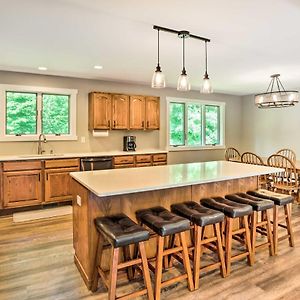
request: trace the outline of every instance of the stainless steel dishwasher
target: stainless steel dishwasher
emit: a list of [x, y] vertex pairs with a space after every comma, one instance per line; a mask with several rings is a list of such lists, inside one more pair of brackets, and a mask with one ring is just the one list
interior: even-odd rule
[[113, 157], [111, 156], [104, 156], [100, 157], [85, 157], [80, 160], [81, 171], [88, 171], [99, 170], [112, 169], [113, 167]]

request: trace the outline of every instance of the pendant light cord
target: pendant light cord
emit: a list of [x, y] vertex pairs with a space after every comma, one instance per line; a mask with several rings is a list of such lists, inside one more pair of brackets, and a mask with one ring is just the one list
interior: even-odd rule
[[160, 31], [158, 28], [158, 66], [160, 66], [160, 50], [159, 52], [160, 47], [160, 43], [159, 32]]
[[185, 75], [186, 75], [185, 64], [185, 38], [183, 35], [183, 65], [182, 74]]
[[207, 57], [207, 41], [205, 41], [205, 64], [206, 70], [205, 68], [206, 72], [205, 74], [207, 75], [208, 74], [207, 71], [208, 60]]

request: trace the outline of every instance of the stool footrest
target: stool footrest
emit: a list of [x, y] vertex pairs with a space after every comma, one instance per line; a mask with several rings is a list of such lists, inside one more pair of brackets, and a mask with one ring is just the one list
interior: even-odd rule
[[167, 286], [172, 285], [174, 283], [181, 281], [185, 279], [187, 279], [187, 274], [182, 274], [184, 275], [180, 275], [171, 279], [161, 282], [161, 287], [163, 288]]
[[173, 248], [165, 250], [164, 250], [162, 255], [164, 256], [172, 254], [177, 252], [182, 251], [183, 247], [182, 249], [182, 246], [178, 246], [178, 247]]
[[130, 261], [126, 261], [122, 263], [119, 263], [117, 268], [118, 270], [122, 269], [135, 265], [140, 264], [142, 263], [142, 259], [140, 258], [136, 259]]
[[231, 261], [236, 261], [248, 256], [249, 254], [248, 250], [247, 252], [246, 252], [239, 254], [236, 255], [231, 257]]

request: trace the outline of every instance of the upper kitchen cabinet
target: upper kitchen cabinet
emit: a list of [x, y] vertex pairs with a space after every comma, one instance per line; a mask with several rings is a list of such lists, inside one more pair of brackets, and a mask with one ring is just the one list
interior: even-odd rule
[[146, 129], [152, 130], [159, 129], [160, 127], [160, 104], [159, 97], [146, 97], [145, 101], [146, 103]]
[[130, 129], [135, 130], [141, 130], [145, 129], [145, 97], [141, 96], [130, 96]]
[[117, 94], [112, 96], [112, 129], [119, 129], [124, 130], [129, 129], [129, 97], [130, 96]]
[[97, 92], [91, 92], [89, 95], [89, 130], [155, 130], [159, 129], [160, 107], [159, 97], [116, 94]]
[[111, 94], [94, 92], [89, 94], [89, 130], [96, 130], [94, 129], [106, 130], [111, 128], [111, 118], [112, 98]]

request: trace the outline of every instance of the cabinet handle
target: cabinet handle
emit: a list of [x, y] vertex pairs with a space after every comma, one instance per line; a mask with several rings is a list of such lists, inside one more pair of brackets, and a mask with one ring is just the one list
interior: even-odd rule
[[48, 172], [46, 175], [46, 179], [48, 182]]
[[114, 119], [114, 125], [112, 126], [116, 127], [116, 121]]
[[110, 120], [108, 120], [108, 128], [110, 128]]
[[144, 128], [144, 121], [142, 121], [142, 128]]
[[149, 121], [147, 121], [147, 128], [149, 128]]
[[39, 179], [37, 180], [41, 181], [40, 175], [41, 175], [39, 172], [38, 177]]

